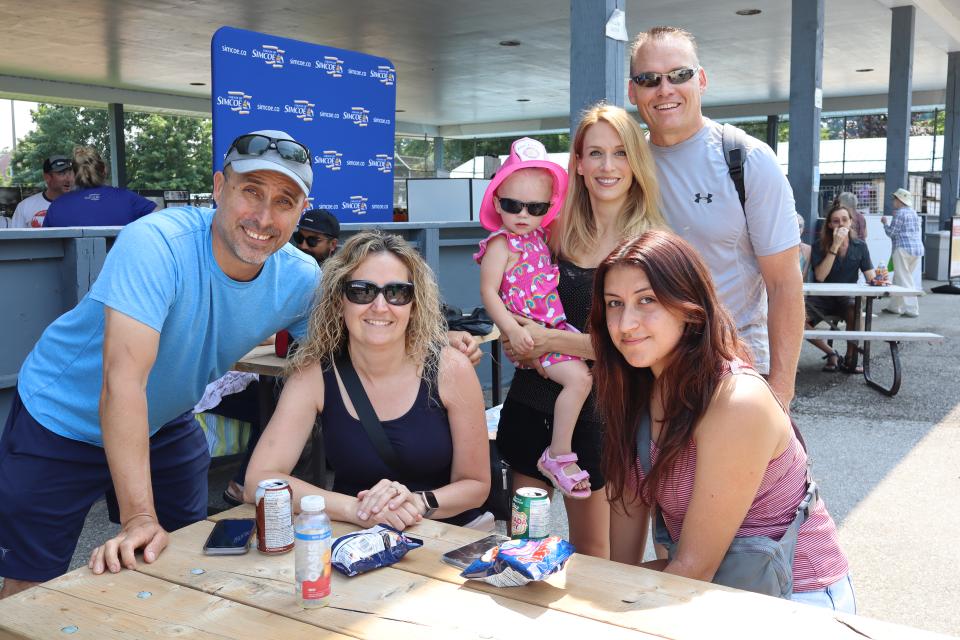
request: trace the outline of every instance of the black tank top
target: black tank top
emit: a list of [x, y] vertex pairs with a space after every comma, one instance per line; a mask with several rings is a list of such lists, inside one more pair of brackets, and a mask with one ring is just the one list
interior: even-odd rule
[[[413, 491], [432, 490], [450, 483], [453, 451], [453, 445], [447, 413], [436, 394], [436, 384], [432, 386], [434, 393], [430, 393], [426, 382], [422, 380], [413, 406], [404, 415], [392, 420], [382, 420], [381, 423], [389, 441], [395, 450], [402, 469], [394, 471], [382, 460], [360, 421], [350, 415], [343, 401], [333, 368], [324, 371], [324, 407], [321, 417], [326, 456], [335, 473], [333, 491], [354, 496], [360, 491], [368, 489], [384, 478], [397, 480]], [[444, 521], [456, 524], [468, 522], [482, 513], [474, 509]]]

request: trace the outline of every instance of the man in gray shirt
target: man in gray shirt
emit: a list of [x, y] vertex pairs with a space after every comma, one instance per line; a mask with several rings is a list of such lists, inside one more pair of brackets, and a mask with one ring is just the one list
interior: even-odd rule
[[711, 271], [719, 296], [733, 316], [742, 337], [753, 351], [757, 370], [766, 374], [778, 398], [788, 407], [793, 397], [796, 369], [803, 333], [804, 311], [798, 249], [800, 240], [792, 191], [770, 147], [750, 136], [744, 150], [745, 205], [741, 203], [722, 149], [722, 126], [702, 115], [701, 98], [707, 87], [707, 75], [699, 63], [692, 34], [674, 27], [656, 27], [637, 36], [632, 47], [629, 98], [649, 128], [649, 140], [656, 163], [666, 220], [674, 231], [691, 243], [701, 254]]

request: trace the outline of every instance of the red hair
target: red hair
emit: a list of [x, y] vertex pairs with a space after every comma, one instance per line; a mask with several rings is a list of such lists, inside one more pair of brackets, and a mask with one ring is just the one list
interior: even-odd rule
[[[590, 333], [596, 361], [593, 371], [598, 406], [605, 424], [602, 469], [607, 481], [609, 499], [625, 507], [627, 485], [632, 471], [632, 486], [646, 505], [653, 505], [659, 483], [689, 441], [700, 418], [706, 411], [726, 363], [737, 358], [751, 363], [749, 352], [737, 335], [736, 326], [725, 307], [718, 301], [713, 282], [699, 254], [684, 240], [670, 232], [653, 230], [621, 242], [598, 268], [595, 276], [590, 319]], [[655, 381], [650, 369], [632, 367], [616, 347], [607, 329], [604, 293], [606, 274], [615, 267], [637, 268], [644, 272], [660, 304], [684, 319], [685, 325], [680, 340], [670, 355], [657, 386], [661, 393], [665, 413], [664, 424], [657, 443], [661, 453], [648, 476], [641, 483], [637, 460], [637, 435], [640, 416], [649, 409]]]

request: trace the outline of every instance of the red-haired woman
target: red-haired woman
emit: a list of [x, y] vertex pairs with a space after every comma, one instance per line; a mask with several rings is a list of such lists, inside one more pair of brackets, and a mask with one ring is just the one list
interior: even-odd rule
[[721, 582], [730, 567], [728, 552], [736, 538], [755, 536], [788, 545], [795, 538], [795, 552], [788, 550], [781, 596], [852, 613], [856, 608], [846, 560], [838, 544], [835, 524], [815, 494], [808, 511], [800, 508], [808, 492], [806, 452], [788, 416], [764, 380], [750, 367], [750, 357], [727, 311], [718, 302], [713, 283], [701, 259], [688, 243], [668, 232], [650, 231], [622, 242], [597, 268], [590, 318], [598, 402], [606, 427], [602, 465], [613, 510], [611, 525], [611, 558], [636, 565], [641, 562], [650, 515], [659, 512], [656, 522], [670, 553], [668, 560], [657, 560], [644, 566], [696, 579]]

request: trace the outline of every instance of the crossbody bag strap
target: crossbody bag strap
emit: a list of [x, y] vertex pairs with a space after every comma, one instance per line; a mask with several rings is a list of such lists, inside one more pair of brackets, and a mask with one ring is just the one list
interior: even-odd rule
[[[645, 410], [641, 414], [637, 438], [637, 455], [645, 477], [649, 476], [652, 466], [650, 451], [652, 436], [650, 410]], [[661, 544], [666, 544], [672, 542], [661, 512], [654, 499], [653, 508], [654, 542]]]
[[396, 451], [388, 439], [381, 423], [378, 418], [351, 360], [348, 352], [345, 347], [335, 358], [335, 363], [348, 395], [357, 413], [359, 419], [370, 440], [382, 460], [394, 471], [402, 470]]

